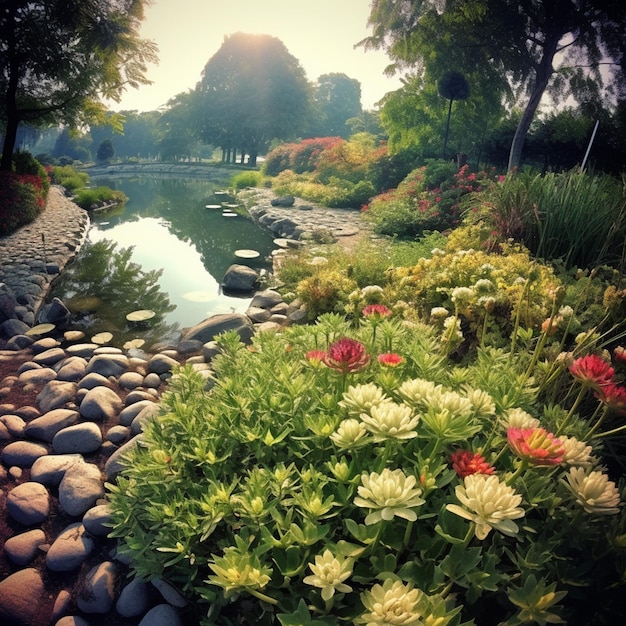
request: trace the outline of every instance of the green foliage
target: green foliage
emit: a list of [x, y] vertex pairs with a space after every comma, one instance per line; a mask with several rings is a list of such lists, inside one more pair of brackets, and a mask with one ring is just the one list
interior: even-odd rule
[[240, 190], [252, 187], [260, 187], [263, 179], [263, 177], [261, 173], [257, 171], [248, 171], [235, 174], [230, 181], [230, 185], [236, 190]]
[[80, 189], [86, 186], [89, 181], [89, 175], [85, 172], [80, 171], [71, 166], [67, 165], [65, 166], [51, 166], [51, 172], [52, 180], [54, 183], [62, 186], [71, 192], [75, 192]]
[[492, 225], [501, 239], [511, 238], [524, 243], [537, 257], [551, 261], [561, 261], [568, 268], [574, 267], [589, 268], [608, 262], [616, 264], [621, 261], [626, 230], [626, 180], [619, 181], [607, 175], [596, 175], [575, 170], [558, 174], [536, 174], [530, 171], [509, 174], [498, 184], [489, 187], [484, 194], [476, 198], [475, 212], [469, 215], [470, 220], [481, 219]]
[[115, 153], [115, 149], [113, 143], [110, 139], [104, 139], [99, 145], [96, 154], [96, 158], [98, 162], [102, 163], [106, 163], [110, 161], [113, 157]]
[[[392, 317], [361, 317], [352, 325], [338, 315], [323, 315], [314, 326], [291, 326], [282, 333], [259, 333], [247, 348], [233, 331], [219, 337], [211, 384], [190, 366], [178, 370], [162, 400], [162, 414], [146, 423], [141, 444], [128, 453], [116, 485], [109, 485], [114, 536], [140, 578], [164, 578], [190, 598], [208, 623], [301, 624], [384, 623], [381, 606], [421, 623], [550, 623], [587, 624], [589, 609], [601, 601], [604, 611], [618, 610], [623, 593], [625, 515], [617, 486], [604, 475], [594, 405], [584, 419], [572, 409], [543, 406], [529, 373], [527, 347], [509, 352], [485, 347], [465, 368], [446, 362], [446, 345], [436, 328], [421, 323], [405, 324]], [[531, 444], [527, 458], [507, 441], [507, 429], [523, 428], [525, 423], [532, 433], [555, 432], [581, 443], [566, 461], [554, 455], [549, 463], [536, 463], [553, 444], [554, 438]], [[593, 479], [604, 496], [590, 501], [576, 480]], [[394, 367], [378, 356], [392, 353], [399, 358]], [[570, 377], [567, 392], [579, 392], [581, 387]]]
[[101, 186], [94, 188], [84, 188], [79, 190], [74, 200], [79, 206], [87, 210], [106, 205], [116, 205], [124, 203], [128, 199], [124, 193], [105, 186]]
[[41, 180], [43, 196], [46, 198], [49, 190], [50, 182], [50, 178], [48, 172], [40, 162], [28, 152], [18, 151], [13, 156], [13, 171], [19, 175], [35, 176]]

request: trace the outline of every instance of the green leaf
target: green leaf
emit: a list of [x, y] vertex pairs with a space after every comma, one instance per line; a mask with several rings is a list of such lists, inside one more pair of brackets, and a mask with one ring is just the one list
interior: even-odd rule
[[301, 599], [295, 612], [290, 614], [277, 614], [277, 617], [280, 622], [281, 626], [336, 626], [338, 622], [334, 617], [326, 616], [313, 619], [304, 600]]

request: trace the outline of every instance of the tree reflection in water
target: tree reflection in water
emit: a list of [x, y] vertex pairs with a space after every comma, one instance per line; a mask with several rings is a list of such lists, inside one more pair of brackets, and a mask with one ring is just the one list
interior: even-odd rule
[[[104, 331], [112, 332], [114, 337], [111, 343], [121, 346], [127, 341], [136, 338], [144, 339], [147, 345], [174, 338], [178, 329], [178, 324], [166, 324], [164, 320], [176, 307], [158, 285], [163, 270], [144, 271], [140, 265], [130, 260], [133, 252], [132, 247], [118, 249], [114, 242], [104, 239], [94, 243], [87, 242], [81, 252], [80, 263], [70, 264], [64, 271], [54, 289], [54, 294], [60, 297], [72, 313], [72, 328], [82, 330], [89, 335]], [[149, 309], [156, 313], [149, 321], [139, 324], [126, 321], [126, 314], [139, 309]]]

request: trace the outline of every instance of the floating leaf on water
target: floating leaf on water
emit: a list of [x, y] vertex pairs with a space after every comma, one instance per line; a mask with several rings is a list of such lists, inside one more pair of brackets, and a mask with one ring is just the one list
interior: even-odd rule
[[123, 347], [127, 350], [135, 349], [139, 349], [140, 348], [145, 344], [145, 340], [137, 338], [135, 338], [124, 343]]
[[88, 296], [78, 296], [70, 298], [64, 301], [65, 304], [70, 311], [74, 313], [87, 313], [96, 311], [105, 304], [100, 297], [86, 295]]
[[258, 258], [261, 254], [259, 252], [251, 249], [239, 249], [234, 252], [235, 256], [239, 258], [250, 259]]
[[191, 292], [184, 293], [182, 297], [187, 300], [194, 302], [207, 302], [213, 299], [214, 295], [213, 293], [206, 291], [191, 291]]
[[64, 334], [64, 338], [65, 340], [70, 342], [74, 341], [78, 341], [84, 338], [85, 337], [85, 333], [81, 331], [75, 330], [69, 330], [71, 331], [66, 331]]
[[109, 332], [100, 332], [93, 336], [91, 339], [92, 342], [100, 345], [108, 343], [113, 338], [113, 334]]
[[214, 192], [214, 195], [228, 195], [228, 191], [224, 190], [219, 190]]
[[145, 310], [137, 310], [130, 313], [126, 315], [126, 320], [133, 322], [140, 322], [149, 320], [155, 316], [155, 312], [151, 310], [143, 309]]
[[35, 335], [44, 335], [49, 333], [56, 328], [56, 325], [51, 323], [44, 323], [31, 327], [25, 334], [30, 336]]
[[222, 206], [228, 209], [235, 209], [239, 207], [240, 206], [236, 203], [232, 203], [224, 202], [223, 201]]
[[207, 204], [205, 208], [210, 209], [221, 209], [223, 205], [219, 204]]
[[237, 214], [229, 211], [225, 211], [221, 213], [223, 217], [237, 217]]

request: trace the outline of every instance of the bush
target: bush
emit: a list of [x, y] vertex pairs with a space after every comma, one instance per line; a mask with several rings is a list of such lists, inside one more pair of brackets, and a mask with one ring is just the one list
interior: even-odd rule
[[112, 189], [108, 187], [101, 186], [93, 189], [80, 189], [74, 201], [82, 208], [88, 210], [110, 204], [118, 205], [126, 202], [128, 198], [123, 192]]
[[240, 190], [252, 187], [261, 187], [263, 177], [261, 173], [257, 171], [246, 171], [235, 175], [231, 178], [230, 185], [236, 190]]
[[88, 173], [79, 171], [69, 165], [65, 166], [53, 166], [51, 169], [51, 174], [53, 182], [63, 187], [73, 194], [78, 190], [85, 187], [89, 181]]
[[42, 212], [45, 207], [44, 185], [39, 177], [30, 175], [20, 175], [13, 172], [0, 172], [0, 236], [11, 234], [22, 226], [31, 223]]

